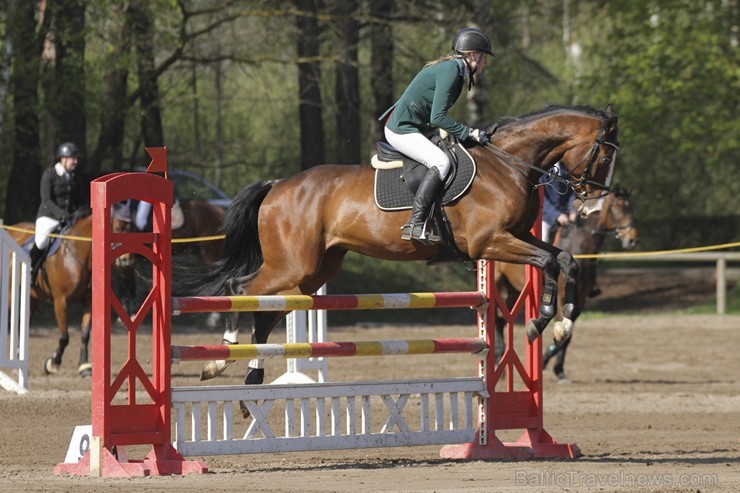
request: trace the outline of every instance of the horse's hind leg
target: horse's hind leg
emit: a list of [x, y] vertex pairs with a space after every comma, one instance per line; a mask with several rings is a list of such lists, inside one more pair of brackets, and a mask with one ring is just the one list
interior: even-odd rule
[[[252, 344], [265, 344], [272, 330], [277, 324], [281, 320], [286, 316], [288, 312], [255, 312], [254, 317], [255, 323], [252, 338]], [[264, 382], [264, 359], [253, 359], [248, 362], [248, 366], [244, 381], [245, 385], [258, 385]], [[240, 401], [240, 408], [244, 418], [248, 418], [251, 415], [244, 401]]]
[[[225, 329], [221, 344], [237, 344], [238, 340], [240, 312], [234, 312], [226, 314], [225, 321]], [[234, 360], [214, 360], [205, 364], [202, 369], [200, 379], [201, 381], [211, 379], [221, 375]], [[226, 283], [225, 290], [227, 296], [232, 296], [238, 293], [242, 290], [234, 285], [239, 280], [235, 279]], [[254, 325], [253, 314], [248, 311], [245, 315], [249, 322], [251, 327]]]
[[67, 304], [65, 296], [59, 296], [54, 299], [54, 308], [59, 334], [58, 346], [53, 355], [45, 360], [44, 365], [44, 371], [48, 374], [56, 373], [61, 364], [64, 351], [69, 342], [69, 338], [67, 322]]

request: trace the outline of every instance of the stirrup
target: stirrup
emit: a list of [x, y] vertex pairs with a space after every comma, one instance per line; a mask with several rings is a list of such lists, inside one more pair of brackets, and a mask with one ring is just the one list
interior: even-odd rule
[[402, 232], [401, 239], [408, 241], [418, 241], [424, 244], [428, 244], [428, 245], [440, 243], [442, 239], [438, 236], [431, 233], [431, 231], [426, 231], [426, 223], [419, 225], [412, 223], [407, 223], [401, 228]]

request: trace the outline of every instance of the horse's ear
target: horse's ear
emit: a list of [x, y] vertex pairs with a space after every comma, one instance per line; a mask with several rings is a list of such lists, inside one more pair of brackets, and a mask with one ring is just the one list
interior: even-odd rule
[[604, 109], [605, 113], [610, 114], [608, 115], [613, 115], [613, 108], [612, 103], [608, 103]]

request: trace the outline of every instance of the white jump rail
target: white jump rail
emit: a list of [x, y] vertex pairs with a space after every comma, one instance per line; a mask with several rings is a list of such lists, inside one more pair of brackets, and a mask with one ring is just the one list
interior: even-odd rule
[[[475, 438], [477, 423], [477, 398], [488, 397], [481, 378], [450, 378], [405, 381], [304, 384], [300, 385], [177, 387], [172, 389], [172, 401], [175, 414], [175, 446], [183, 456], [217, 455], [320, 450], [326, 450], [462, 443], [472, 442]], [[253, 417], [249, 421], [242, 420], [237, 401], [243, 401]], [[276, 426], [267, 415], [271, 413], [285, 416]], [[406, 411], [418, 405], [421, 414], [412, 419]], [[382, 409], [378, 418], [373, 412], [379, 405]]]
[[[0, 332], [0, 386], [10, 391], [20, 394], [28, 393], [28, 355], [30, 312], [30, 259], [28, 255], [4, 229], [0, 228], [0, 261], [2, 265], [0, 277]], [[17, 372], [17, 378], [13, 378], [1, 370], [9, 370]]]

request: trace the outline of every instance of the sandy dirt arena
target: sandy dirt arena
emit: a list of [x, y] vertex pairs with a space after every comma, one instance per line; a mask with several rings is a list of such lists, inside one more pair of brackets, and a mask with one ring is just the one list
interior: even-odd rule
[[[685, 283], [692, 293], [703, 290], [710, 297], [714, 286], [711, 277], [679, 279], [655, 276], [628, 291], [619, 275], [606, 274], [599, 279], [605, 294], [593, 304], [603, 310], [614, 308], [612, 316], [584, 316], [577, 324], [566, 367], [573, 384], [559, 384], [549, 367], [545, 372], [545, 428], [560, 443], [576, 443], [584, 455], [575, 461], [547, 460], [517, 462], [440, 460], [438, 446], [263, 455], [203, 457], [211, 472], [204, 476], [109, 479], [54, 476], [54, 467], [64, 459], [74, 426], [90, 423], [90, 381], [76, 376], [79, 332], [74, 329], [61, 371], [52, 377], [43, 374], [40, 366], [56, 345], [56, 330], [48, 326], [32, 329], [30, 392], [22, 397], [0, 389], [0, 492], [217, 492], [227, 491], [274, 492], [586, 492], [738, 492], [740, 486], [740, 316], [678, 315], [667, 301], [662, 308], [638, 303], [638, 290], [658, 296]], [[417, 378], [476, 375], [476, 360], [468, 355], [335, 359], [329, 365], [330, 380]], [[416, 339], [438, 337], [474, 337], [473, 325], [439, 326], [382, 326], [330, 328], [330, 340]], [[179, 328], [173, 336], [174, 344], [216, 344], [221, 334]], [[172, 368], [174, 385], [196, 385], [201, 363], [183, 363]], [[245, 362], [236, 362], [216, 384], [239, 384], [243, 376]], [[286, 369], [284, 360], [267, 360], [267, 380], [276, 378]], [[126, 339], [121, 330], [113, 337], [118, 359], [123, 358]], [[141, 458], [148, 449], [127, 450], [130, 458]], [[517, 439], [519, 431], [501, 435], [507, 440]], [[284, 334], [277, 330], [273, 342], [279, 342]], [[681, 301], [675, 292], [668, 297], [674, 303]]]

